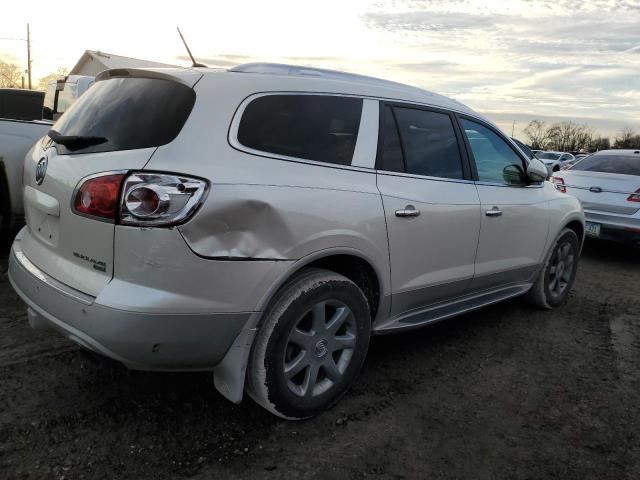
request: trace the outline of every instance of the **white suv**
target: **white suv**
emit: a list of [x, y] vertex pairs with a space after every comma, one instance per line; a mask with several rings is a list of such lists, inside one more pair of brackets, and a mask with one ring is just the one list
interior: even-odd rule
[[10, 262], [10, 281], [27, 304], [31, 326], [51, 326], [85, 347], [118, 360], [134, 370], [211, 370], [220, 393], [239, 403], [245, 390], [265, 408], [285, 418], [308, 418], [336, 402], [354, 380], [363, 363], [371, 335], [411, 329], [521, 294], [547, 309], [565, 302], [574, 279], [584, 231], [584, 216], [578, 200], [557, 191], [546, 179], [546, 168], [536, 159], [530, 160], [490, 122], [456, 101], [408, 86], [344, 73], [269, 64], [249, 64], [226, 71], [201, 69], [113, 70], [101, 74], [92, 88], [66, 112], [25, 158], [24, 191], [27, 225], [14, 241]]

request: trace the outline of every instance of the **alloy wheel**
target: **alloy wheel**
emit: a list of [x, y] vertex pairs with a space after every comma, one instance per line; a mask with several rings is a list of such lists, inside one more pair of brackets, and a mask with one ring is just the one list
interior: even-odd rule
[[283, 371], [289, 391], [300, 397], [315, 397], [324, 393], [341, 380], [351, 361], [357, 339], [357, 331], [355, 318], [348, 306], [338, 300], [328, 300], [317, 303], [296, 322], [287, 339], [283, 364]]
[[548, 286], [551, 296], [556, 299], [563, 295], [572, 280], [575, 257], [575, 253], [574, 248], [571, 242], [565, 241], [556, 248], [549, 266], [549, 279]]

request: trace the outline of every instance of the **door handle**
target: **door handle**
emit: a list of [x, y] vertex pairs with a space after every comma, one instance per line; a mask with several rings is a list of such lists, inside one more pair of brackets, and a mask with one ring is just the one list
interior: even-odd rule
[[407, 205], [404, 209], [396, 210], [394, 214], [398, 217], [416, 217], [420, 215], [420, 211], [416, 209], [413, 205]]
[[501, 216], [503, 212], [496, 206], [495, 205], [492, 209], [488, 210], [485, 212], [486, 216], [492, 217], [496, 217]]

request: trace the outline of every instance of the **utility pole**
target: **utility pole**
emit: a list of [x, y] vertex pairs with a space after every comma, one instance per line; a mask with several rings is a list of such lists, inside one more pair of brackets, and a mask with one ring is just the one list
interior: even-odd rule
[[512, 128], [512, 132], [511, 136], [513, 139], [515, 127], [515, 119], [513, 122]]
[[32, 72], [31, 59], [30, 38], [30, 27], [28, 22], [27, 25], [27, 49], [28, 71], [28, 87], [31, 91], [32, 87]]

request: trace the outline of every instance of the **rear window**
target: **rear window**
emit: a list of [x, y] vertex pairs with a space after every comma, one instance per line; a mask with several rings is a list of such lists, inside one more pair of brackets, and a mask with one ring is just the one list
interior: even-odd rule
[[0, 90], [0, 118], [23, 120], [36, 120], [41, 119], [44, 94], [40, 92], [24, 90], [15, 90], [11, 89], [5, 90]]
[[584, 158], [571, 167], [571, 170], [589, 171], [620, 174], [633, 175], [640, 176], [640, 154], [632, 156], [626, 155], [592, 155]]
[[237, 138], [240, 144], [252, 149], [272, 154], [350, 166], [355, 148], [362, 110], [363, 99], [346, 97], [319, 95], [269, 95], [256, 98], [245, 109], [239, 126]]
[[541, 152], [543, 153], [538, 153], [537, 156], [539, 159], [550, 160], [556, 160], [560, 158], [560, 154], [547, 152]]
[[[80, 97], [54, 125], [51, 129], [65, 136], [96, 137], [105, 137], [106, 142], [79, 149], [73, 149], [73, 153], [89, 153], [137, 149], [161, 146], [171, 142], [179, 133], [192, 110], [195, 100], [195, 92], [190, 88], [178, 82], [159, 79], [135, 78], [114, 78], [97, 82], [84, 94]], [[71, 153], [63, 145], [57, 145], [59, 153]]]

